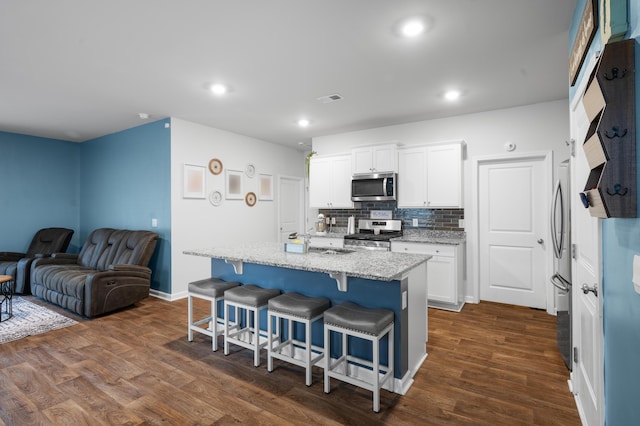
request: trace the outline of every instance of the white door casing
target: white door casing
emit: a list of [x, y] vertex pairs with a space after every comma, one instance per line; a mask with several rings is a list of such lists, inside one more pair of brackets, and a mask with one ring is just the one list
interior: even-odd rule
[[283, 243], [288, 240], [288, 235], [294, 232], [298, 232], [300, 234], [304, 233], [304, 179], [300, 177], [278, 176], [277, 180], [278, 184], [278, 212], [277, 216], [278, 220], [278, 241]]
[[[571, 128], [571, 137], [575, 142], [575, 156], [571, 158], [571, 186], [572, 242], [574, 246], [572, 261], [572, 324], [574, 355], [573, 370], [571, 374], [571, 384], [582, 423], [586, 425], [604, 425], [604, 382], [603, 347], [602, 299], [591, 292], [584, 294], [581, 288], [585, 283], [590, 287], [596, 285], [600, 290], [602, 281], [601, 276], [602, 255], [601, 220], [590, 216], [589, 211], [583, 207], [579, 195], [583, 188], [590, 171], [582, 145], [590, 124], [581, 102], [581, 96], [576, 95], [570, 106]], [[596, 63], [597, 58], [593, 57], [587, 66], [583, 75], [588, 77]], [[576, 93], [583, 93], [588, 79], [583, 77], [577, 88]]]
[[480, 299], [490, 301], [553, 310], [553, 294], [547, 279], [550, 274], [550, 262], [547, 249], [548, 231], [547, 221], [549, 200], [551, 193], [552, 152], [544, 152], [477, 159], [474, 163], [476, 169], [477, 189], [474, 202], [478, 212], [478, 248], [477, 265]]

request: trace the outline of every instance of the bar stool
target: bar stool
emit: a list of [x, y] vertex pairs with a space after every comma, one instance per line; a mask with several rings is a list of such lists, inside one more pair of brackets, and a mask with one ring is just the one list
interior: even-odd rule
[[[273, 358], [275, 358], [306, 368], [306, 385], [310, 386], [312, 382], [312, 368], [324, 355], [323, 348], [312, 345], [312, 323], [322, 319], [324, 311], [330, 307], [330, 301], [326, 298], [314, 298], [291, 292], [270, 299], [268, 303], [268, 349], [267, 368], [269, 372], [273, 371]], [[305, 330], [305, 341], [295, 340], [293, 328], [295, 322], [304, 324]], [[282, 339], [282, 331], [279, 325], [280, 320], [286, 320], [288, 327], [287, 339], [274, 346], [277, 341]], [[296, 349], [303, 349], [303, 355], [296, 354]], [[273, 333], [273, 323], [275, 319], [276, 325], [276, 334]]]
[[[330, 393], [330, 377], [364, 388], [373, 392], [373, 410], [379, 413], [380, 399], [380, 390], [388, 380], [393, 379], [394, 373], [394, 314], [391, 310], [365, 308], [353, 303], [347, 302], [328, 309], [324, 314], [324, 344], [326, 364], [324, 372], [324, 393]], [[373, 362], [349, 355], [348, 338], [349, 336], [365, 339], [372, 342], [373, 352], [372, 356]], [[330, 331], [341, 333], [342, 337], [342, 355], [332, 364]], [[356, 363], [370, 368], [372, 379], [371, 383], [349, 372], [349, 363]], [[379, 341], [388, 334], [388, 361], [387, 366], [381, 366], [379, 358]], [[381, 370], [383, 374], [381, 379], [380, 375]], [[339, 371], [341, 366], [343, 371]]]
[[[237, 282], [227, 282], [223, 280], [215, 278], [209, 278], [189, 283], [188, 288], [188, 341], [193, 341], [193, 331], [212, 337], [212, 351], [218, 351], [217, 337], [223, 334], [223, 328], [224, 322], [218, 318], [218, 311], [217, 306], [219, 301], [223, 300], [225, 291], [241, 285]], [[193, 315], [193, 298], [196, 298], [210, 301], [211, 305], [211, 310], [210, 315], [194, 322]], [[210, 327], [206, 328], [199, 327], [208, 322]]]
[[[258, 367], [260, 364], [260, 350], [266, 346], [268, 342], [266, 338], [260, 341], [261, 334], [260, 329], [260, 313], [268, 308], [268, 301], [272, 298], [280, 295], [280, 290], [263, 288], [253, 285], [244, 285], [229, 290], [225, 293], [224, 308], [224, 354], [229, 355], [229, 344], [232, 343], [254, 351], [254, 366]], [[234, 308], [235, 323], [230, 325], [229, 314], [229, 308]], [[244, 318], [240, 318], [239, 314], [244, 312]]]

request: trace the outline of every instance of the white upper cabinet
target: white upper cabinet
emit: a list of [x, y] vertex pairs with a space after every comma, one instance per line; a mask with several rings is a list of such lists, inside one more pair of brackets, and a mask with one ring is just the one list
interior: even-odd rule
[[433, 208], [462, 207], [462, 161], [461, 144], [440, 145], [427, 147], [427, 206]]
[[403, 149], [398, 151], [398, 162], [399, 166], [398, 179], [398, 208], [462, 208], [462, 143], [451, 143]]
[[427, 189], [426, 174], [426, 167], [427, 163], [426, 154], [426, 148], [416, 148], [402, 149], [398, 151], [398, 157], [399, 169], [397, 187], [397, 199], [398, 207], [402, 208], [421, 207], [426, 207], [426, 193]]
[[310, 160], [309, 183], [309, 199], [310, 207], [315, 208], [354, 208], [354, 204], [351, 200], [351, 155], [339, 155], [337, 156], [324, 156], [314, 157]]
[[360, 174], [398, 172], [397, 148], [395, 144], [385, 144], [383, 145], [357, 148], [352, 150], [351, 161], [351, 173], [354, 175]]

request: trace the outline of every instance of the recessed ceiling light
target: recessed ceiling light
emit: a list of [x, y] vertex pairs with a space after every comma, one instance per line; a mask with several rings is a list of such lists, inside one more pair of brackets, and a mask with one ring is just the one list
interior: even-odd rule
[[445, 91], [444, 98], [450, 101], [454, 101], [458, 99], [461, 95], [461, 92], [457, 90], [451, 90], [446, 92]]
[[306, 119], [302, 118], [304, 119], [299, 119], [297, 122], [298, 126], [302, 127], [306, 127], [309, 126], [310, 122], [308, 119]]
[[406, 37], [416, 37], [424, 31], [425, 27], [423, 22], [419, 20], [415, 19], [414, 20], [410, 20], [404, 23], [401, 28], [401, 33]]
[[227, 88], [225, 85], [221, 84], [213, 84], [210, 86], [210, 90], [215, 94], [218, 95], [222, 95], [226, 93], [227, 92]]

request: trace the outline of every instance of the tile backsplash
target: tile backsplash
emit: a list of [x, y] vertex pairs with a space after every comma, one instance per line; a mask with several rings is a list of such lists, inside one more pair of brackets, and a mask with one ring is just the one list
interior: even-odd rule
[[464, 209], [409, 209], [405, 208], [401, 209], [397, 208], [396, 202], [361, 202], [358, 209], [319, 209], [319, 213], [323, 213], [326, 216], [336, 218], [336, 227], [346, 227], [347, 223], [348, 217], [353, 215], [356, 219], [356, 224], [358, 219], [368, 219], [372, 210], [391, 210], [394, 219], [399, 219], [403, 221], [403, 228], [414, 228], [413, 224], [413, 219], [418, 219], [418, 228], [423, 228], [433, 230], [460, 231], [464, 231], [464, 228], [459, 227], [459, 220], [464, 218]]

